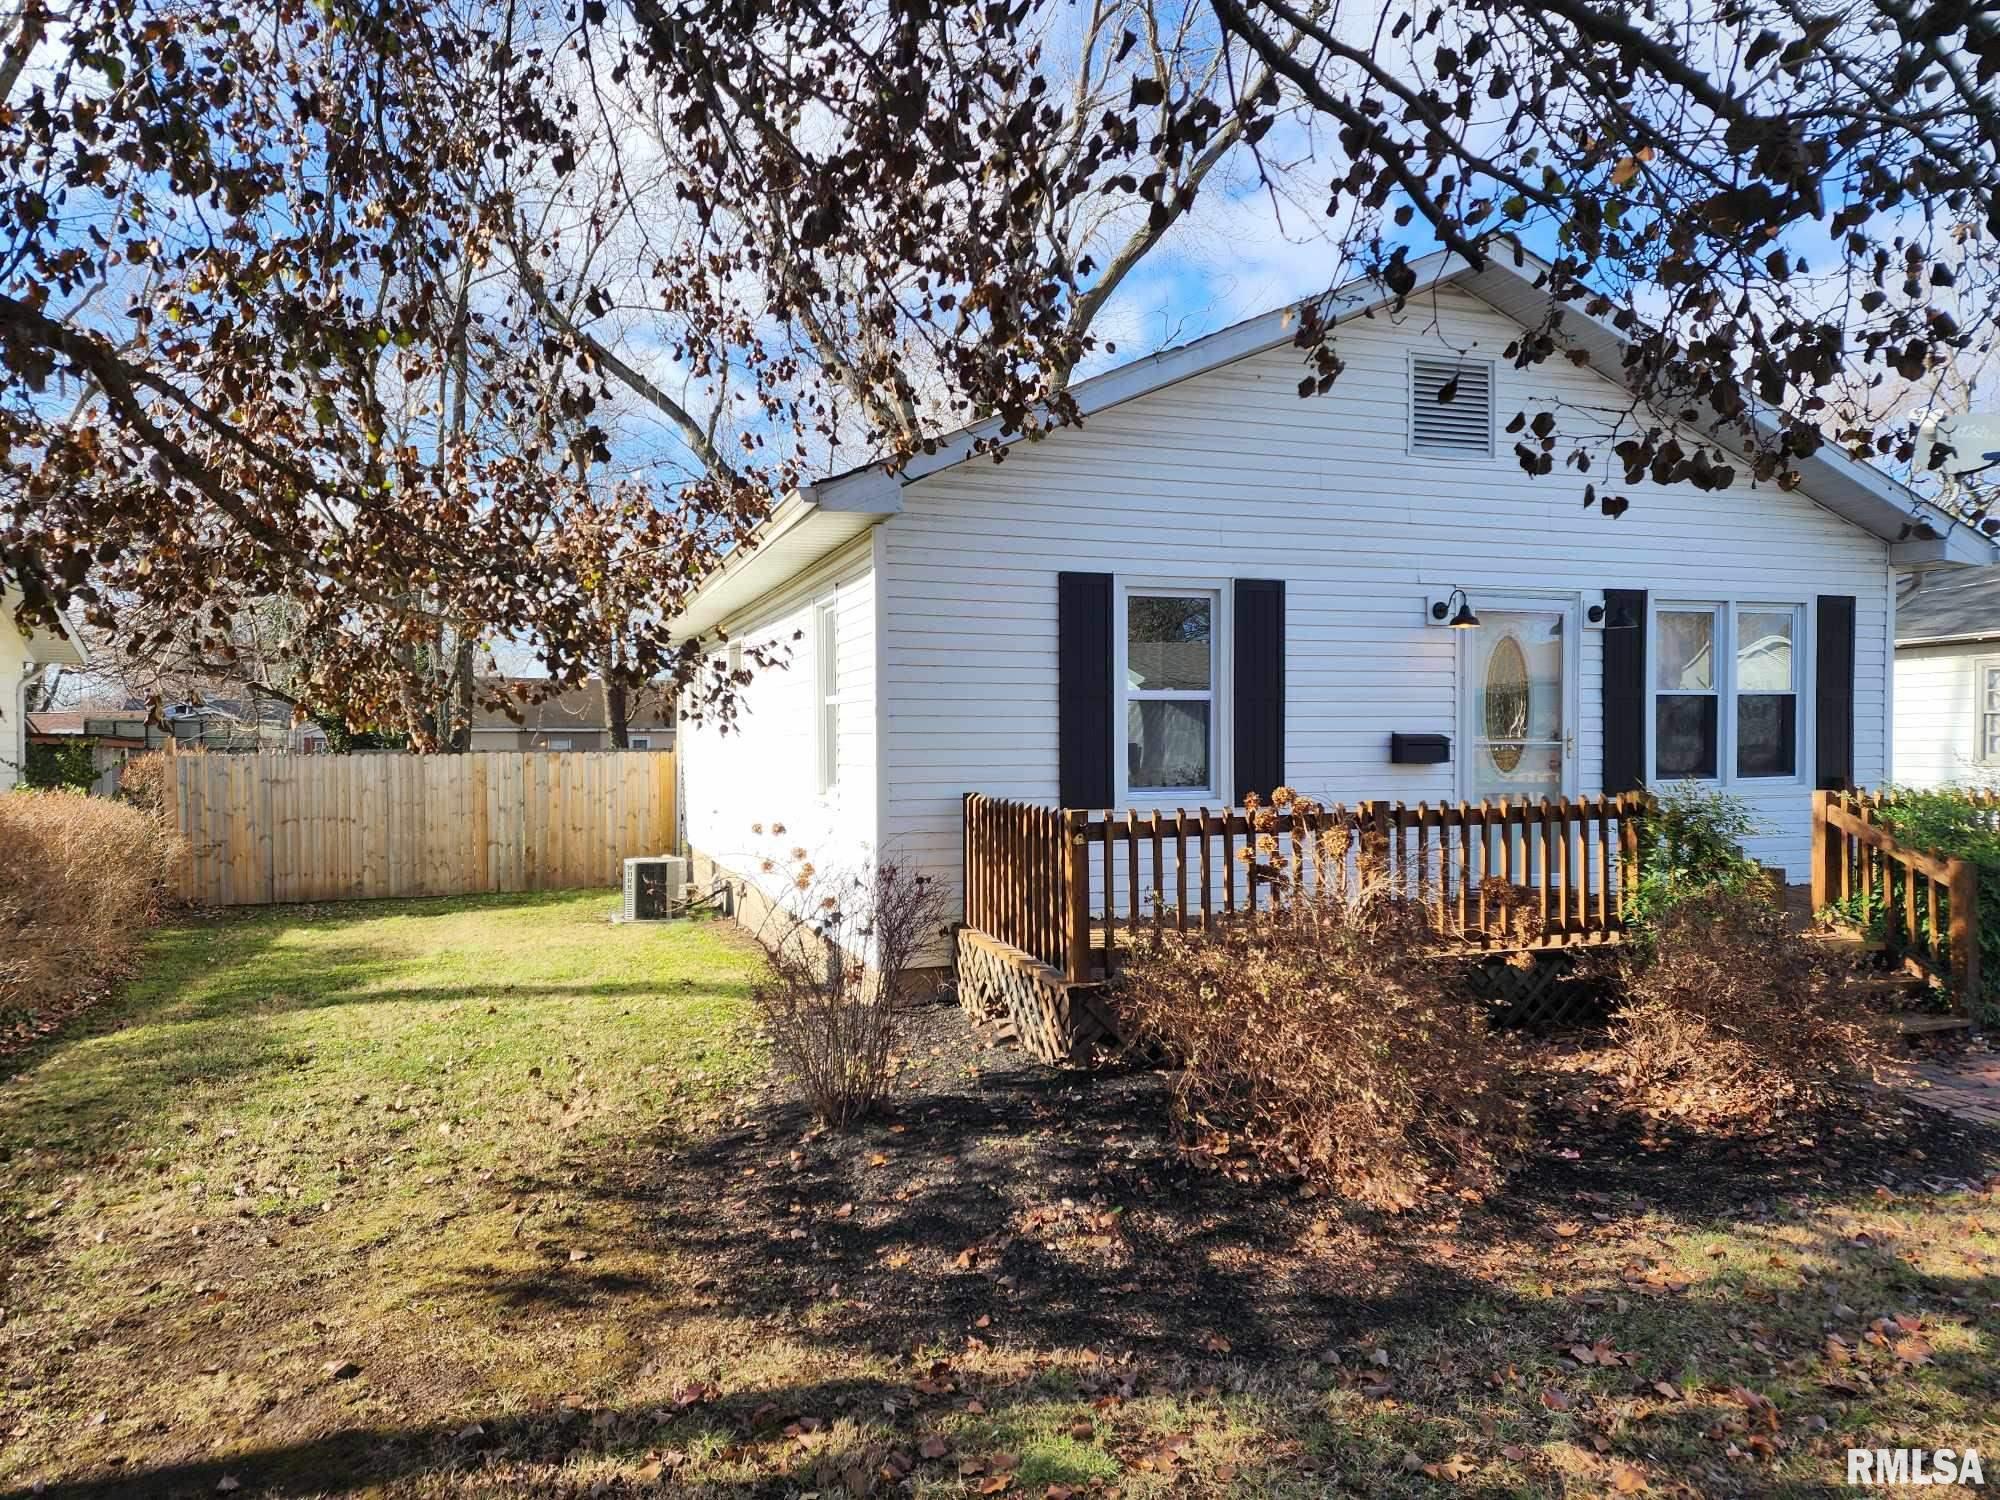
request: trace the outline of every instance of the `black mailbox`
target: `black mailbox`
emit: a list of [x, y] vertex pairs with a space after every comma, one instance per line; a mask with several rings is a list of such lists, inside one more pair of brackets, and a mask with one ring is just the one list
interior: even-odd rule
[[1393, 764], [1423, 765], [1447, 763], [1450, 758], [1449, 738], [1444, 734], [1391, 732], [1391, 760]]

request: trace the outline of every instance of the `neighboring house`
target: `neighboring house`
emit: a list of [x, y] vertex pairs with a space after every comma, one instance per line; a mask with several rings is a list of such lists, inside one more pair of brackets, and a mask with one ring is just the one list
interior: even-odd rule
[[27, 716], [29, 743], [58, 744], [82, 740], [89, 742], [97, 776], [90, 789], [95, 796], [115, 793], [124, 763], [131, 755], [171, 744], [217, 753], [280, 751], [307, 754], [325, 752], [327, 737], [318, 724], [293, 722], [292, 708], [273, 697], [263, 696], [252, 700], [216, 699], [167, 705], [158, 720], [151, 719], [149, 706], [137, 700], [75, 704], [59, 709], [38, 711]]
[[24, 632], [16, 622], [15, 612], [21, 601], [18, 595], [0, 584], [0, 793], [12, 789], [21, 778], [27, 755], [27, 706], [30, 685], [46, 668], [58, 665], [85, 666], [87, 657], [75, 632], [47, 630]]
[[2000, 568], [1929, 575], [1899, 603], [1896, 624], [1894, 721], [1894, 778], [1902, 784], [1923, 787], [1958, 784], [1990, 785], [2000, 781]]
[[[539, 703], [517, 703], [518, 723], [501, 711], [481, 707], [474, 710], [470, 749], [477, 751], [540, 750], [595, 750], [612, 748], [602, 682], [595, 678]], [[627, 748], [661, 750], [674, 748], [675, 726], [671, 703], [660, 693], [652, 690], [629, 694]]]
[[134, 713], [121, 704], [82, 704], [63, 709], [35, 711], [27, 716], [28, 743], [55, 745], [80, 741], [88, 742], [97, 776], [90, 788], [91, 795], [110, 796], [116, 791], [123, 764], [130, 755], [158, 747], [165, 741], [157, 729], [150, 730], [143, 710]]
[[[1562, 322], [1574, 354], [1518, 370], [1507, 347], [1546, 310], [1534, 263], [1471, 268], [1436, 254], [1400, 314], [1372, 284], [1346, 288], [1335, 344], [1346, 369], [1328, 393], [1301, 400], [1296, 313], [1286, 308], [1081, 382], [1073, 392], [1088, 421], [990, 460], [961, 432], [895, 475], [867, 467], [794, 492], [695, 592], [677, 630], [725, 657], [764, 641], [791, 653], [789, 668], [758, 673], [735, 731], [683, 724], [686, 831], [701, 875], [712, 861], [755, 883], [769, 843], [803, 847], [825, 869], [892, 848], [958, 893], [965, 791], [1073, 807], [1216, 808], [1283, 782], [1323, 800], [1444, 801], [1589, 795], [1694, 776], [1743, 799], [1767, 828], [1751, 851], [1800, 880], [1808, 874], [1812, 788], [1881, 782], [1887, 775], [1897, 568], [1982, 566], [2000, 558], [1991, 542], [1882, 474], [1827, 447], [1799, 463], [1796, 489], [1739, 478], [1730, 489], [1611, 484], [1633, 502], [1616, 520], [1581, 506], [1582, 479], [1526, 476], [1500, 426], [1518, 410], [1553, 410], [1568, 427], [1624, 400], [1618, 335], [1573, 306]], [[1449, 628], [1464, 604], [1478, 628]]]

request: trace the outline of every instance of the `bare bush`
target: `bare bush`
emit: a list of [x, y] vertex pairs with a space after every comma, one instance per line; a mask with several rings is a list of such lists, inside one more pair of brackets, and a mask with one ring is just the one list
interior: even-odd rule
[[766, 949], [765, 968], [753, 992], [780, 1062], [796, 1080], [819, 1120], [840, 1127], [868, 1114], [886, 1094], [899, 1026], [897, 1002], [905, 993], [922, 951], [945, 927], [945, 904], [934, 880], [887, 860], [859, 872], [820, 872], [801, 849], [793, 849], [788, 863], [767, 859], [764, 873], [783, 876], [786, 894], [773, 905], [757, 935]]
[[16, 792], [0, 799], [0, 944], [0, 1013], [12, 1026], [29, 1026], [128, 967], [143, 932], [160, 914], [170, 867], [173, 840], [158, 818], [117, 802], [68, 792]]
[[1615, 1070], [1629, 1102], [1643, 1111], [1706, 1127], [1759, 1124], [1781, 1113], [1823, 1110], [1853, 1084], [1887, 1077], [1894, 1068], [1886, 1041], [1866, 1023], [1866, 1013], [1811, 944], [1791, 929], [1781, 908], [1756, 892], [1718, 888], [1687, 897], [1659, 915], [1648, 951], [1626, 968], [1627, 1003], [1614, 1024]]
[[169, 751], [149, 750], [128, 757], [119, 771], [117, 797], [144, 812], [157, 816], [165, 816], [168, 805], [168, 791], [174, 768]]
[[[1502, 1160], [1525, 1136], [1525, 1109], [1511, 1091], [1513, 1044], [1489, 1033], [1481, 1010], [1459, 991], [1459, 967], [1441, 960], [1430, 913], [1391, 891], [1369, 869], [1350, 875], [1344, 833], [1305, 847], [1295, 861], [1269, 833], [1259, 835], [1251, 858], [1270, 873], [1278, 894], [1270, 911], [1207, 931], [1169, 934], [1134, 953], [1121, 982], [1120, 1011], [1135, 1038], [1161, 1048], [1178, 1067], [1171, 1089], [1181, 1116], [1221, 1116], [1243, 1129], [1265, 1158], [1332, 1189], [1387, 1207], [1406, 1207], [1430, 1187], [1491, 1185]], [[1281, 791], [1276, 806], [1319, 810]]]

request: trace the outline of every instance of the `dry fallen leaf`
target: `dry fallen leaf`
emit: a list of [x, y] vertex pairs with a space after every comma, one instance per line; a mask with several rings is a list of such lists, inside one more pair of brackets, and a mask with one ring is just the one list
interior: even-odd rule
[[1611, 1479], [1613, 1489], [1619, 1493], [1628, 1494], [1640, 1493], [1648, 1489], [1648, 1482], [1644, 1473], [1632, 1465], [1621, 1462], [1613, 1465]]

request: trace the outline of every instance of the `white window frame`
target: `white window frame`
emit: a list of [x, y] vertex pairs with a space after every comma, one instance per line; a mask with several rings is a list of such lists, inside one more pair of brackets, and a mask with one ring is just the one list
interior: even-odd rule
[[627, 742], [627, 749], [651, 750], [651, 735], [632, 735], [628, 733]]
[[[1499, 437], [1497, 418], [1499, 374], [1497, 360], [1482, 356], [1430, 349], [1411, 349], [1406, 352], [1405, 398], [1406, 402], [1406, 454], [1412, 458], [1449, 462], [1491, 462], [1497, 457]], [[1416, 368], [1419, 357], [1438, 362], [1449, 361], [1462, 367], [1479, 363], [1487, 369], [1487, 444], [1483, 453], [1419, 446], [1417, 438], [1417, 409]]]
[[1976, 763], [1984, 765], [2000, 764], [2000, 745], [1990, 745], [1986, 729], [1986, 721], [1989, 715], [2000, 716], [2000, 711], [1989, 710], [1986, 705], [1987, 677], [1989, 672], [2000, 671], [2000, 655], [1986, 655], [1974, 658], [1972, 675], [1974, 759]]
[[[1701, 785], [1721, 788], [1786, 789], [1809, 785], [1812, 779], [1814, 718], [1808, 687], [1814, 680], [1813, 644], [1816, 638], [1815, 612], [1811, 600], [1744, 596], [1699, 598], [1657, 597], [1649, 601], [1646, 623], [1646, 767], [1648, 784], [1658, 784], [1657, 753], [1657, 700], [1663, 694], [1676, 697], [1678, 691], [1658, 687], [1660, 635], [1658, 621], [1661, 613], [1713, 611], [1716, 623], [1712, 680], [1717, 703], [1717, 763], [1715, 776], [1694, 778]], [[1795, 701], [1794, 770], [1790, 775], [1744, 776], [1737, 774], [1738, 711], [1737, 653], [1740, 616], [1746, 612], [1786, 612], [1793, 615], [1792, 692]]]
[[[1233, 700], [1230, 679], [1233, 597], [1230, 579], [1174, 579], [1147, 577], [1118, 580], [1114, 595], [1113, 648], [1113, 753], [1116, 800], [1119, 806], [1158, 808], [1170, 796], [1176, 806], [1229, 806], [1235, 795], [1222, 789], [1229, 785], [1229, 753], [1232, 743], [1228, 709]], [[1134, 690], [1129, 687], [1129, 600], [1135, 597], [1185, 597], [1205, 595], [1211, 600], [1211, 682], [1206, 694], [1190, 690]], [[1199, 700], [1205, 697], [1209, 703], [1210, 785], [1198, 788], [1134, 788], [1129, 783], [1129, 713], [1133, 701]]]
[[549, 737], [546, 741], [546, 747], [550, 752], [567, 751], [573, 750], [573, 737]]
[[829, 596], [814, 603], [815, 742], [818, 792], [823, 795], [833, 792], [839, 786], [840, 696], [838, 650], [839, 646], [838, 597]]

